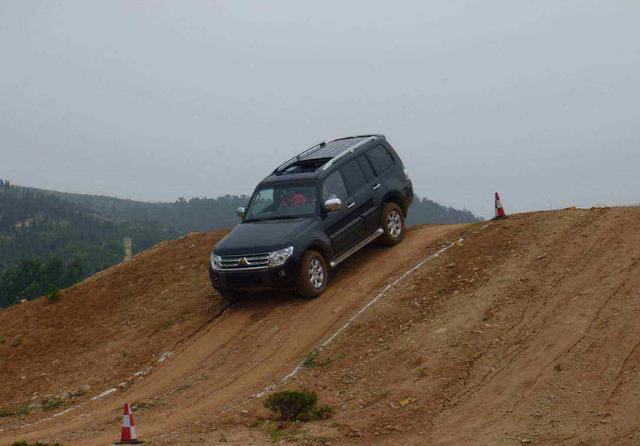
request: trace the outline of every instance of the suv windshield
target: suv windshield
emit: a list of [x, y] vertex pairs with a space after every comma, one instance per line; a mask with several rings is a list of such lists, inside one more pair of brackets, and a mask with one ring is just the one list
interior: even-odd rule
[[314, 183], [277, 183], [279, 184], [270, 185], [259, 188], [254, 194], [251, 199], [246, 214], [245, 221], [250, 221], [295, 218], [314, 215], [316, 210], [316, 187]]

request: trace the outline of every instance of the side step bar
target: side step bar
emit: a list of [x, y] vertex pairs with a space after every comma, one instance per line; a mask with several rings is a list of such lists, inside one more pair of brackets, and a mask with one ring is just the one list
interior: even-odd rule
[[368, 244], [377, 238], [385, 232], [382, 228], [378, 228], [375, 232], [368, 236], [346, 251], [337, 257], [336, 257], [330, 262], [330, 266], [333, 268], [343, 261]]

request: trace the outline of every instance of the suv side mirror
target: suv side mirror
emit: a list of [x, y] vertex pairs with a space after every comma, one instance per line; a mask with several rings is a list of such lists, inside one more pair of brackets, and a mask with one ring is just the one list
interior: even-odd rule
[[338, 210], [338, 209], [342, 208], [342, 203], [340, 199], [338, 198], [330, 198], [324, 202], [324, 206], [325, 210], [329, 211], [329, 212]]
[[245, 213], [245, 208], [243, 207], [238, 207], [236, 211], [236, 214], [242, 219], [244, 219]]

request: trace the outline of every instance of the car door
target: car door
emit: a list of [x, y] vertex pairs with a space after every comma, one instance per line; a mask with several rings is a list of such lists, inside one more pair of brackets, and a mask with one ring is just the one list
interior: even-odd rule
[[367, 222], [371, 217], [372, 211], [375, 211], [372, 190], [368, 185], [367, 179], [358, 159], [356, 158], [342, 165], [340, 169], [346, 185], [349, 196], [347, 207], [352, 210], [354, 219], [358, 217], [360, 221], [358, 231], [358, 240], [363, 238], [369, 233], [373, 231], [368, 227]]
[[343, 175], [340, 170], [336, 170], [325, 178], [322, 187], [322, 203], [331, 198], [339, 198], [342, 202], [343, 206], [339, 209], [331, 212], [325, 211], [325, 231], [331, 242], [335, 255], [339, 254], [362, 238], [364, 234], [364, 225], [361, 217], [357, 213], [356, 205], [351, 205], [352, 199], [347, 189]]
[[383, 203], [384, 193], [385, 188], [384, 186], [378, 177], [369, 160], [364, 154], [362, 154], [356, 158], [365, 176], [367, 182], [366, 186], [370, 191], [372, 200], [371, 202], [371, 206], [364, 210], [362, 216], [364, 220], [366, 232], [371, 233], [381, 227], [381, 207]]

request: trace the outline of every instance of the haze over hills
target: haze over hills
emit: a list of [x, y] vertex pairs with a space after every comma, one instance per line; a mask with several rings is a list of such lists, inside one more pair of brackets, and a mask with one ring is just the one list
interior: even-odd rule
[[[123, 237], [132, 237], [134, 254], [147, 249], [161, 241], [174, 239], [190, 232], [203, 232], [234, 226], [238, 221], [235, 211], [237, 207], [246, 205], [249, 197], [227, 195], [215, 198], [180, 198], [173, 203], [163, 202], [150, 203], [104, 196], [67, 193], [12, 185], [7, 181], [0, 180], [0, 308], [21, 300], [34, 298], [53, 290], [70, 286], [80, 280], [121, 261], [123, 257]], [[408, 224], [474, 222], [479, 220], [471, 212], [442, 206], [425, 198], [417, 198], [411, 208]]]

